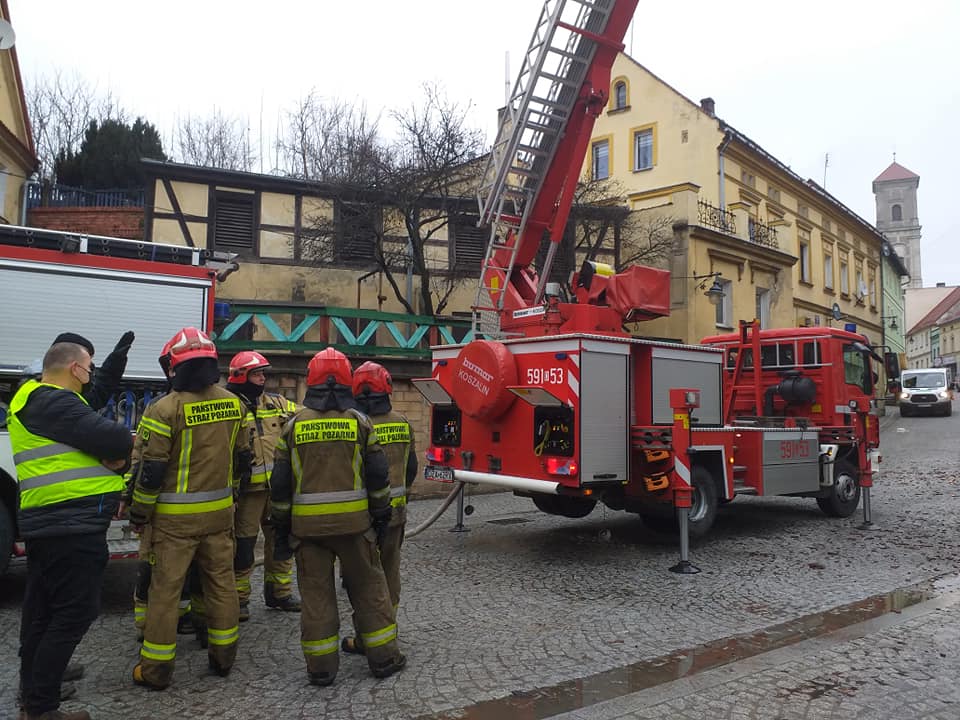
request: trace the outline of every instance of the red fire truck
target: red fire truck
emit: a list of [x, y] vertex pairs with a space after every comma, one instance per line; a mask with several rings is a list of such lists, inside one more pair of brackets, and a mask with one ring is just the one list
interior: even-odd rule
[[[211, 330], [214, 319], [214, 285], [237, 267], [232, 254], [201, 249], [23, 227], [0, 225], [0, 434], [0, 576], [6, 568], [11, 554], [22, 554], [22, 546], [16, 543], [17, 484], [6, 425], [6, 405], [24, 378], [28, 368], [41, 359], [55, 336], [62, 331], [74, 331], [92, 340], [99, 353], [106, 354], [124, 331], [135, 330], [136, 339], [129, 353], [123, 386], [101, 412], [126, 424], [133, 431], [146, 404], [164, 390], [166, 384], [156, 358], [164, 343], [180, 328], [189, 325]], [[112, 558], [135, 557], [139, 540], [129, 534], [126, 521], [115, 521], [108, 532], [108, 544]]]
[[[637, 3], [631, 0], [595, 4], [547, 1], [488, 163], [480, 195], [481, 221], [492, 226], [475, 305], [477, 329], [486, 339], [434, 349], [432, 378], [414, 381], [433, 406], [426, 478], [503, 486], [530, 498], [543, 512], [576, 518], [589, 514], [597, 503], [639, 514], [655, 528], [679, 530], [681, 557], [677, 572], [696, 572], [688, 559], [688, 537], [706, 535], [720, 505], [740, 494], [814, 497], [827, 516], [845, 517], [855, 512], [863, 492], [865, 524], [870, 525], [869, 491], [878, 459], [879, 432], [873, 402], [875, 376], [871, 363], [879, 359], [863, 334], [828, 327], [761, 330], [756, 322], [742, 323], [738, 332], [707, 338], [698, 346], [632, 337], [623, 324], [669, 314], [669, 272], [636, 266], [616, 275], [587, 262], [566, 288], [545, 281], [571, 207], [571, 199], [596, 117], [606, 105], [611, 67]], [[546, 242], [546, 260], [539, 275], [531, 265]]]

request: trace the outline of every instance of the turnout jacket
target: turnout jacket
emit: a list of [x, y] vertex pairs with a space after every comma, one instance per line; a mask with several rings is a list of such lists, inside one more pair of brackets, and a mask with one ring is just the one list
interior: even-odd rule
[[392, 511], [390, 526], [400, 526], [405, 524], [407, 493], [417, 476], [418, 466], [413, 428], [405, 416], [392, 410], [386, 413], [369, 416], [380, 444], [383, 448], [388, 462]]
[[239, 397], [220, 387], [212, 385], [196, 392], [172, 391], [149, 406], [142, 416], [138, 430], [142, 448], [142, 457], [134, 485], [130, 516], [135, 523], [149, 522], [155, 527], [174, 535], [206, 534], [233, 527], [233, 501], [244, 456], [249, 460], [249, 434], [241, 432], [243, 407]]
[[371, 527], [371, 513], [386, 512], [390, 502], [390, 489], [386, 458], [368, 417], [356, 409], [318, 411], [307, 407], [296, 414], [286, 425], [277, 446], [271, 486], [271, 514], [275, 524], [300, 538], [339, 536], [362, 533]]
[[79, 394], [56, 385], [29, 380], [17, 392], [11, 402], [8, 415], [8, 424], [19, 486], [19, 529], [23, 539], [105, 532], [117, 508], [123, 484], [122, 476], [102, 465], [100, 460], [120, 460], [128, 458], [132, 443], [131, 434], [125, 427], [96, 413]]
[[300, 408], [297, 404], [278, 394], [264, 392], [257, 400], [256, 404], [252, 405], [244, 400], [244, 408], [243, 431], [249, 435], [253, 460], [251, 477], [249, 484], [244, 484], [239, 490], [244, 493], [267, 490], [274, 465], [275, 452], [284, 424]]

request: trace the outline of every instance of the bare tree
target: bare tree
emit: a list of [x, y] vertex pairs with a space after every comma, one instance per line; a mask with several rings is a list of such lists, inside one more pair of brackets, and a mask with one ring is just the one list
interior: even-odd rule
[[213, 115], [206, 117], [189, 115], [178, 120], [176, 131], [176, 146], [175, 155], [180, 161], [195, 165], [231, 170], [250, 171], [253, 167], [256, 158], [250, 147], [246, 124], [241, 118], [227, 116], [215, 109]]
[[575, 251], [584, 255], [586, 260], [595, 260], [604, 253], [611, 257], [617, 270], [633, 265], [661, 266], [671, 255], [675, 244], [673, 228], [676, 219], [671, 215], [646, 211], [632, 211], [628, 208], [625, 193], [619, 184], [611, 180], [578, 182], [570, 222], [574, 225]]
[[314, 89], [291, 110], [287, 112], [284, 127], [277, 141], [277, 153], [281, 170], [292, 176], [324, 182], [355, 183], [369, 183], [376, 178], [383, 147], [379, 136], [379, 120], [369, 116], [364, 106], [354, 106], [342, 100], [324, 99]]
[[56, 156], [77, 152], [91, 121], [115, 120], [126, 123], [127, 115], [110, 92], [99, 93], [96, 87], [76, 74], [66, 74], [58, 70], [51, 76], [39, 75], [26, 85], [25, 94], [35, 147], [40, 164], [39, 171], [42, 178], [52, 180]]
[[[308, 150], [319, 149], [334, 158], [344, 148], [357, 148], [362, 157], [351, 162], [343, 158], [341, 170], [353, 183], [343, 183], [334, 189], [336, 208], [333, 218], [314, 219], [305, 255], [317, 262], [340, 262], [346, 257], [360, 258], [368, 248], [368, 259], [384, 276], [400, 304], [409, 312], [430, 315], [443, 312], [453, 291], [465, 280], [464, 274], [452, 266], [447, 252], [431, 252], [437, 239], [448, 236], [451, 220], [476, 210], [473, 197], [474, 160], [483, 149], [482, 133], [466, 125], [466, 108], [450, 101], [436, 86], [427, 85], [421, 103], [389, 113], [396, 126], [394, 139], [387, 144], [362, 123], [342, 124], [334, 130], [347, 133], [346, 137], [324, 138], [324, 142], [304, 149], [302, 168], [323, 167], [312, 163]], [[405, 275], [418, 277], [418, 298], [411, 297]], [[335, 171], [324, 176], [328, 180], [345, 176]]]

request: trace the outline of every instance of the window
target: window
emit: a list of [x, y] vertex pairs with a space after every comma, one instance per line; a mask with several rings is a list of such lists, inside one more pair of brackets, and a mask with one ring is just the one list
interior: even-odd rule
[[875, 268], [871, 267], [869, 270], [869, 288], [870, 306], [873, 308], [877, 307], [877, 295], [876, 272]]
[[825, 253], [824, 258], [824, 285], [826, 289], [832, 290], [834, 286], [833, 256], [829, 253]]
[[768, 187], [768, 197], [773, 201], [777, 203], [781, 203], [781, 195], [780, 190], [773, 187]]
[[845, 295], [849, 294], [848, 262], [847, 257], [842, 257], [840, 263], [840, 292]]
[[898, 204], [894, 204], [891, 209], [891, 217], [892, 221], [902, 221], [902, 207]]
[[856, 271], [856, 282], [855, 293], [857, 298], [857, 302], [862, 304], [867, 295], [868, 289], [864, 281], [863, 271], [858, 267]]
[[452, 218], [450, 223], [449, 267], [456, 275], [474, 275], [479, 272], [480, 265], [483, 261], [489, 236], [489, 229], [476, 226], [480, 217], [465, 215]]
[[215, 249], [241, 253], [246, 252], [251, 253], [255, 252], [254, 221], [255, 217], [254, 206], [255, 194], [216, 191], [214, 197], [213, 245]]
[[832, 230], [832, 224], [830, 220], [824, 217], [823, 222], [823, 229], [829, 232]]
[[720, 302], [716, 307], [716, 325], [727, 327], [733, 327], [732, 314], [733, 303], [732, 294], [732, 281], [717, 278], [723, 290], [724, 295]]
[[770, 293], [768, 289], [762, 288], [756, 288], [756, 300], [755, 317], [759, 320], [761, 329], [770, 327]]
[[645, 129], [634, 133], [634, 172], [653, 168], [653, 129]]
[[798, 216], [805, 218], [809, 218], [809, 207], [802, 205], [798, 205]]
[[752, 188], [756, 188], [756, 179], [755, 175], [745, 170], [741, 170], [741, 179], [742, 183]]
[[821, 351], [819, 341], [813, 341], [809, 342], [805, 342], [802, 347], [802, 364], [805, 366], [812, 366], [821, 364], [822, 351]]
[[622, 109], [627, 107], [627, 90], [626, 83], [621, 81], [616, 83], [614, 90], [615, 109]]
[[591, 176], [593, 180], [601, 180], [609, 178], [609, 140], [602, 140], [593, 144], [592, 149], [592, 174]]
[[869, 394], [872, 392], [872, 381], [870, 365], [867, 361], [863, 352], [857, 350], [851, 345], [844, 345], [843, 356], [845, 382], [848, 384], [857, 385], [864, 393]]
[[810, 283], [810, 247], [808, 242], [801, 241], [799, 244], [799, 261], [800, 281], [806, 283]]
[[337, 202], [336, 209], [337, 235], [336, 240], [335, 258], [337, 262], [349, 264], [360, 263], [370, 264], [373, 258], [378, 236], [383, 225], [381, 208], [373, 205], [355, 203]]

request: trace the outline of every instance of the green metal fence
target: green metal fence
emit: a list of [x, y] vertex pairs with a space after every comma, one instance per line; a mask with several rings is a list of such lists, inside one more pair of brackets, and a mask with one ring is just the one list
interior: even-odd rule
[[430, 359], [430, 346], [470, 342], [473, 338], [470, 319], [413, 315], [360, 309], [299, 304], [251, 303], [229, 303], [229, 316], [221, 330], [214, 335], [220, 351], [231, 352], [254, 349], [263, 352], [292, 352], [313, 353], [330, 346], [334, 347], [351, 356], [392, 357], [416, 359]]

